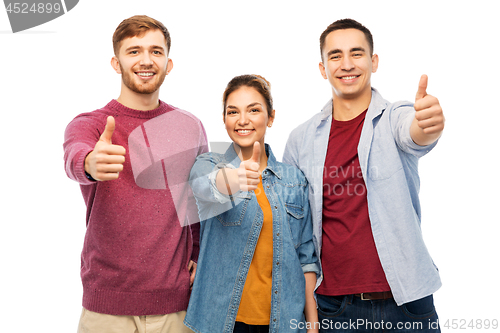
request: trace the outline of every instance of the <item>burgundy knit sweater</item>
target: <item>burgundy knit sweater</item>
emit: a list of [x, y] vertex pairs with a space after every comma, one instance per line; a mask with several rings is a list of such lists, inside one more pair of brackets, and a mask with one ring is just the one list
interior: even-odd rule
[[[103, 108], [77, 116], [66, 128], [64, 147], [65, 170], [68, 176], [79, 183], [87, 208], [86, 220], [87, 228], [81, 258], [81, 275], [83, 287], [83, 307], [94, 312], [116, 315], [144, 315], [167, 314], [187, 309], [189, 297], [189, 277], [188, 264], [190, 260], [197, 261], [199, 246], [199, 223], [191, 224], [196, 221], [197, 211], [187, 198], [190, 190], [187, 184], [189, 173], [197, 155], [208, 151], [205, 131], [200, 121], [191, 114], [160, 101], [159, 108], [149, 111], [141, 111], [128, 108], [113, 100]], [[87, 179], [84, 169], [84, 158], [91, 152], [103, 131], [109, 114], [115, 118], [116, 126], [111, 143], [123, 146], [126, 150], [124, 168], [117, 180], [100, 182]]]

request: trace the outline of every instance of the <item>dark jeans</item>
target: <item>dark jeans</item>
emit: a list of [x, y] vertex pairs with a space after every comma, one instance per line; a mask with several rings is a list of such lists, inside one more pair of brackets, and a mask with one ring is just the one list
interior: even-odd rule
[[403, 333], [416, 332], [422, 333], [433, 332], [440, 332], [438, 317], [433, 303], [433, 299], [432, 295], [425, 297], [421, 299], [398, 306], [393, 299], [379, 300], [361, 300], [361, 298], [353, 295], [339, 296], [326, 296], [317, 294], [318, 309], [318, 313], [320, 325], [320, 332], [370, 332], [377, 333], [388, 332], [395, 333], [399, 332]]
[[269, 331], [269, 326], [267, 325], [250, 325], [240, 322], [235, 322], [233, 333], [268, 333]]

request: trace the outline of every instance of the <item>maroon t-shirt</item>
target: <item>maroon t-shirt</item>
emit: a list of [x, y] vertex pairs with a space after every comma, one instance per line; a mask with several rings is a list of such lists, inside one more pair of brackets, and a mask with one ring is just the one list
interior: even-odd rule
[[359, 162], [357, 149], [366, 113], [366, 111], [350, 121], [338, 121], [333, 118], [331, 127], [323, 177], [323, 220], [322, 253], [321, 257], [324, 279], [316, 293], [330, 296], [360, 293], [389, 291], [390, 289], [380, 262], [373, 238], [369, 216], [366, 189]]

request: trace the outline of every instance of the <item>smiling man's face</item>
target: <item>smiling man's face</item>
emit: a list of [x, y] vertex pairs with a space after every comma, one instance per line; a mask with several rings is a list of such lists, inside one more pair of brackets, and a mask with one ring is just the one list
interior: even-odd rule
[[141, 94], [151, 94], [157, 92], [164, 80], [165, 77], [172, 67], [172, 62], [168, 57], [167, 46], [164, 36], [160, 30], [150, 30], [141, 37], [133, 37], [122, 40], [118, 56], [113, 57], [114, 67], [118, 74], [122, 74], [123, 89], [127, 89], [133, 92]]
[[322, 61], [319, 66], [322, 76], [330, 82], [334, 98], [337, 97], [343, 99], [354, 99], [371, 93], [371, 74], [376, 72], [378, 65], [378, 55], [370, 55], [372, 51], [364, 35], [360, 30], [354, 29], [335, 30], [327, 35], [322, 53]]

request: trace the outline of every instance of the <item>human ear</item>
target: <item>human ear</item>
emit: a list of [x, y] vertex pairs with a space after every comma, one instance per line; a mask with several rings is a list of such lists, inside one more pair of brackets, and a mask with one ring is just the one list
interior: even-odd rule
[[271, 114], [270, 114], [267, 126], [270, 127], [271, 127], [274, 121], [275, 117], [275, 110], [272, 110]]
[[323, 62], [319, 62], [319, 69], [323, 78], [326, 79], [327, 79], [326, 70], [324, 65]]
[[111, 65], [117, 74], [122, 74], [120, 67], [119, 61], [117, 57], [115, 56], [114, 55], [111, 59]]
[[377, 54], [374, 54], [372, 57], [372, 73], [375, 73], [377, 71], [379, 62], [379, 58]]
[[173, 63], [172, 59], [168, 58], [167, 66], [166, 71], [167, 76], [169, 73], [173, 68]]

